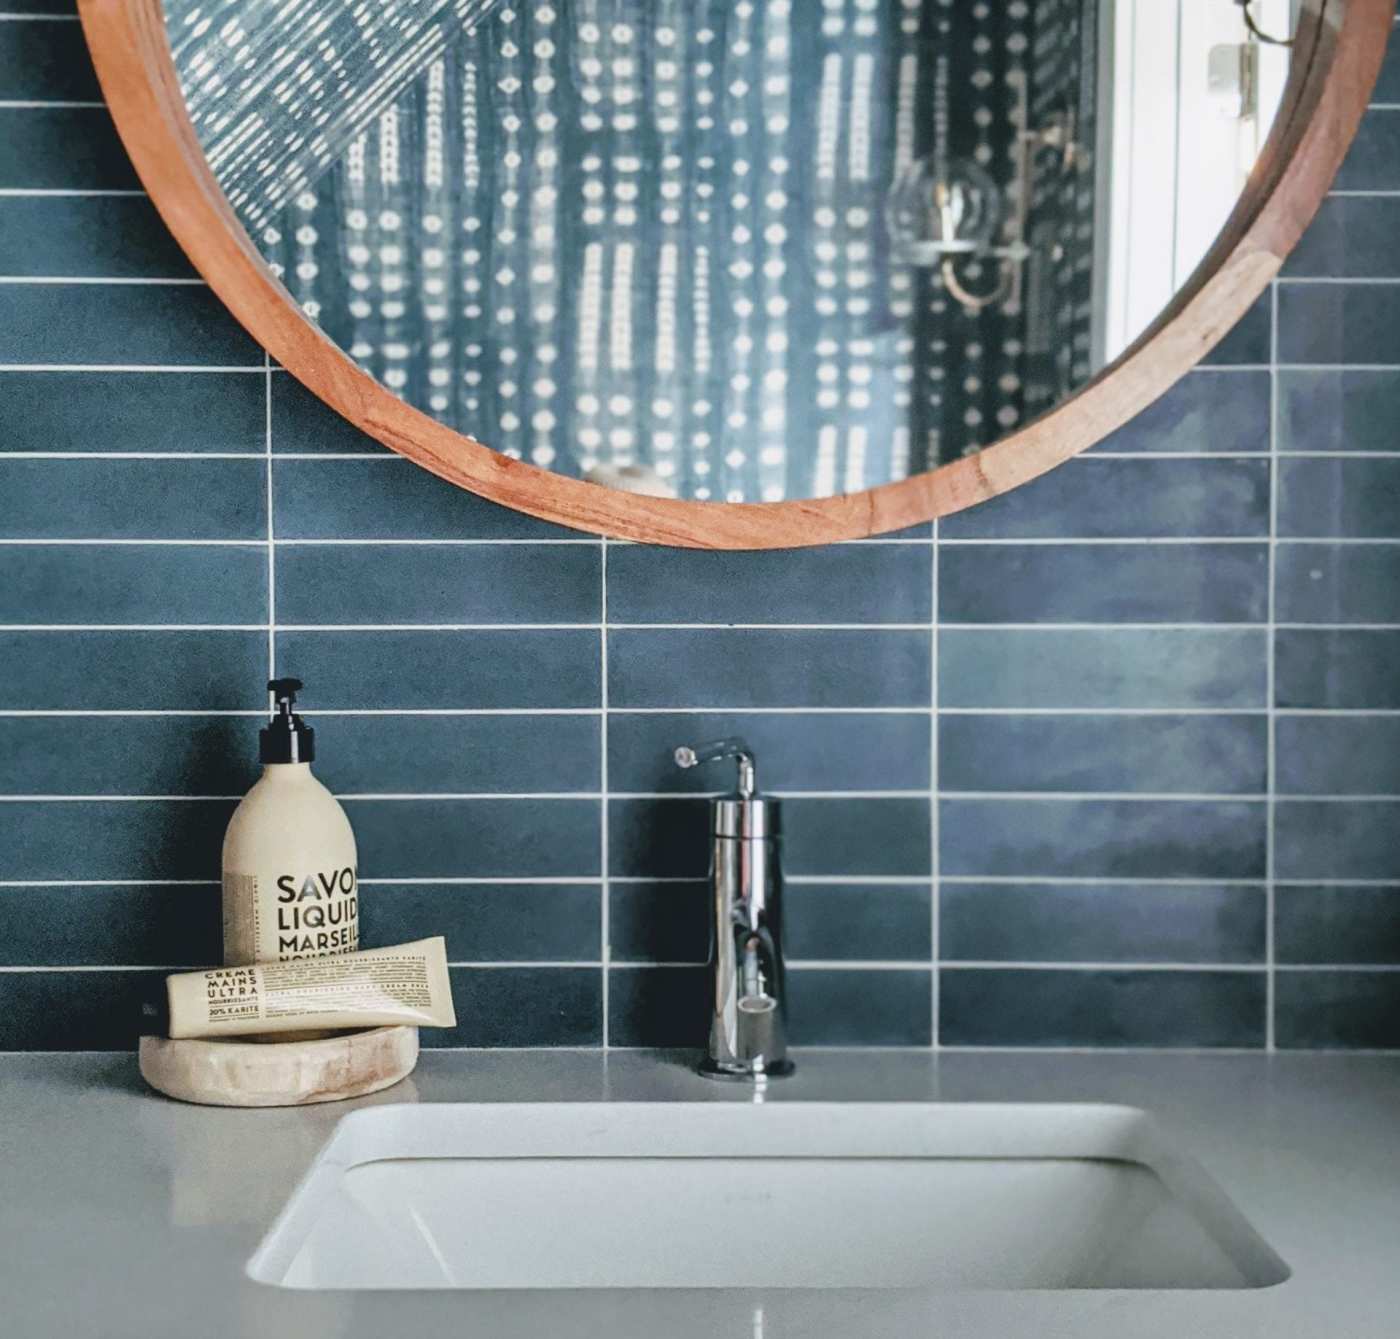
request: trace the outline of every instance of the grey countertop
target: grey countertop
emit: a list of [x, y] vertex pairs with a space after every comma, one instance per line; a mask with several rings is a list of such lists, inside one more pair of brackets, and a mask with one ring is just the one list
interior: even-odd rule
[[[531, 1101], [748, 1101], [747, 1090], [700, 1080], [679, 1055], [640, 1052], [426, 1052], [413, 1077], [385, 1093], [351, 1103], [260, 1111], [195, 1108], [159, 1098], [143, 1088], [130, 1055], [0, 1055], [0, 1331], [10, 1337], [179, 1339], [294, 1335], [301, 1339], [415, 1334], [499, 1334], [510, 1307], [528, 1308], [534, 1334], [620, 1334], [627, 1326], [605, 1308], [580, 1312], [563, 1294], [493, 1295], [492, 1311], [455, 1292], [297, 1292], [254, 1283], [243, 1272], [250, 1255], [341, 1117], [358, 1108], [396, 1103]], [[1293, 1272], [1273, 1288], [1219, 1292], [921, 1293], [920, 1313], [891, 1293], [862, 1295], [860, 1338], [908, 1333], [951, 1336], [1104, 1336], [1113, 1339], [1323, 1339], [1365, 1339], [1400, 1334], [1400, 1056], [958, 1053], [825, 1051], [803, 1053], [796, 1077], [771, 1086], [768, 1101], [1107, 1101], [1150, 1110], [1170, 1138], [1199, 1159]], [[683, 1309], [659, 1296], [649, 1333], [754, 1336], [750, 1313], [687, 1293]], [[820, 1293], [770, 1314], [763, 1339], [826, 1333]]]

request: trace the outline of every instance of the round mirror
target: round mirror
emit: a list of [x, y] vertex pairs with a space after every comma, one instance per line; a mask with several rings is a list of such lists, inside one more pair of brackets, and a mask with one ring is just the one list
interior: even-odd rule
[[[1360, 37], [1390, 20], [1380, 0], [419, 0], [348, 6], [307, 0], [85, 0], [85, 19], [114, 112], [156, 201], [212, 284], [276, 359], [377, 438], [482, 493], [566, 523], [647, 540], [753, 546], [824, 541], [931, 518], [1031, 477], [1092, 442], [1158, 394], [1216, 340], [1262, 288], [1325, 188], [1374, 75]], [[1108, 368], [1155, 350], [1155, 357], [1079, 423], [1054, 419]], [[680, 503], [779, 504], [711, 525], [719, 509], [666, 505]], [[122, 40], [149, 82], [134, 93]], [[1313, 161], [1299, 165], [1310, 135], [1328, 137]]]

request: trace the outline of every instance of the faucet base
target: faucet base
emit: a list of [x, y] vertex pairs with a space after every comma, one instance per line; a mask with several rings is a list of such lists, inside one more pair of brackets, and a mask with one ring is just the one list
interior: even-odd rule
[[697, 1067], [697, 1071], [702, 1077], [733, 1082], [755, 1082], [772, 1078], [779, 1078], [791, 1075], [795, 1069], [794, 1061], [785, 1058], [766, 1065], [761, 1068], [741, 1061], [721, 1062], [707, 1056]]

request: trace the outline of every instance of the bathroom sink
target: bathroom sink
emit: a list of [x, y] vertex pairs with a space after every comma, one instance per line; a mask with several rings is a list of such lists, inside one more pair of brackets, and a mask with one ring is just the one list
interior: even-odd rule
[[1105, 1105], [722, 1103], [386, 1106], [345, 1118], [248, 1265], [254, 1280], [299, 1289], [932, 1289], [1246, 1289], [1280, 1283], [1289, 1271], [1198, 1164], [1168, 1144], [1144, 1111]]

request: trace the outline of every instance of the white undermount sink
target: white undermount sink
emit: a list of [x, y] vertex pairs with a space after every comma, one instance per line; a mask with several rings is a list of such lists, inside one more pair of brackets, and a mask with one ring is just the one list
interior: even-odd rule
[[637, 1290], [682, 1289], [1245, 1289], [1285, 1280], [1288, 1269], [1196, 1162], [1168, 1145], [1145, 1112], [1104, 1105], [724, 1103], [426, 1105], [373, 1107], [347, 1116], [250, 1261], [249, 1274], [261, 1282], [302, 1289]]

